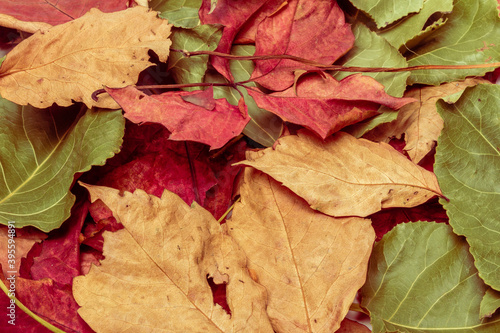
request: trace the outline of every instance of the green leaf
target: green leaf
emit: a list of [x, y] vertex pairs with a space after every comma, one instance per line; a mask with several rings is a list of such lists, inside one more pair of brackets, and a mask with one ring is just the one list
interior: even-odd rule
[[0, 67], [1, 65], [6, 58], [6, 55], [0, 58]]
[[480, 320], [479, 315], [480, 302], [487, 288], [478, 275], [465, 240], [455, 235], [448, 225], [429, 222], [401, 223], [381, 239], [375, 246], [370, 260], [366, 283], [361, 290], [363, 307], [369, 310], [374, 333], [383, 332], [498, 332], [500, 325], [500, 317]]
[[480, 318], [483, 318], [492, 316], [495, 311], [499, 308], [500, 308], [500, 292], [495, 290], [491, 288], [488, 288], [485, 295], [482, 300], [480, 306]]
[[[171, 36], [172, 44], [171, 48], [191, 51], [211, 51], [215, 50], [222, 35], [222, 26], [216, 25], [202, 25], [191, 29], [173, 28]], [[189, 57], [184, 57], [182, 53], [178, 52], [171, 52], [168, 61], [168, 67], [177, 83], [199, 83], [203, 82], [209, 57], [208, 55], [204, 55]], [[191, 88], [184, 88], [188, 91], [199, 90], [196, 86]]]
[[94, 165], [103, 165], [105, 161], [119, 151], [124, 131], [124, 119], [120, 111], [102, 111], [88, 110], [83, 115], [75, 117], [68, 109], [36, 109], [30, 106], [19, 106], [1, 98], [0, 103], [0, 118], [2, 122], [0, 129], [0, 140], [3, 144], [0, 148], [0, 223], [5, 224], [13, 220], [16, 227], [33, 226], [47, 232], [59, 227], [70, 215], [70, 209], [76, 199], [69, 191], [76, 173], [87, 171]]
[[[409, 66], [424, 65], [462, 65], [481, 64], [495, 62], [500, 62], [500, 45], [499, 41], [500, 31], [500, 20], [498, 13], [496, 0], [476, 0], [472, 1], [458, 0], [454, 4], [453, 12], [449, 15], [447, 23], [429, 35], [416, 47], [410, 51], [411, 57], [408, 62]], [[478, 69], [448, 70], [424, 70], [412, 72], [408, 80], [409, 84], [421, 83], [435, 85], [445, 82], [460, 80], [468, 76], [483, 76], [486, 72], [495, 70], [492, 68], [480, 68]]]
[[[231, 87], [214, 87], [214, 98], [226, 98], [228, 102], [234, 105], [238, 105], [238, 101], [243, 95], [251, 120], [243, 130], [243, 134], [262, 145], [268, 147], [272, 146], [281, 134], [283, 124], [281, 118], [266, 110], [258, 107], [254, 100], [248, 93], [246, 89], [238, 88], [238, 91]], [[231, 72], [235, 82], [244, 81], [249, 79], [254, 69], [254, 65], [253, 61], [247, 60], [230, 60], [229, 63]], [[253, 55], [255, 51], [255, 46], [251, 45], [237, 45], [232, 48], [231, 53], [237, 55]], [[229, 83], [222, 75], [213, 73], [207, 75], [206, 82]], [[256, 88], [257, 86], [253, 81], [245, 84], [247, 86]]]
[[482, 279], [495, 290], [500, 290], [500, 160], [500, 85], [481, 84], [471, 88], [467, 88], [455, 104], [449, 104], [438, 100], [437, 109], [444, 122], [444, 127], [438, 140], [434, 169], [443, 193], [450, 201], [440, 200], [449, 217], [449, 222], [455, 233], [466, 237], [477, 268]]
[[152, 0], [149, 7], [156, 11], [160, 12], [159, 17], [166, 19], [176, 27], [187, 28], [193, 28], [199, 25], [200, 21], [198, 13], [202, 2], [201, 0]]
[[375, 22], [378, 28], [384, 27], [393, 22], [413, 12], [417, 12], [422, 8], [423, 0], [404, 0], [400, 1], [394, 0], [351, 0], [351, 3], [357, 8], [368, 14]]
[[[386, 67], [390, 68], [401, 67], [407, 67], [407, 63], [404, 57], [399, 53], [397, 49], [392, 46], [384, 39], [373, 32], [361, 23], [356, 23], [352, 28], [355, 39], [355, 43], [353, 47], [342, 59], [346, 60], [339, 64], [346, 66], [377, 67]], [[409, 72], [404, 72], [400, 73], [365, 73], [362, 75], [367, 75], [372, 77], [379, 82], [385, 87], [385, 91], [392, 96], [401, 97], [404, 93]], [[338, 72], [333, 76], [338, 80], [352, 74], [348, 72]]]
[[451, 12], [453, 8], [453, 0], [424, 0], [422, 9], [418, 13], [411, 15], [389, 27], [381, 31], [378, 35], [384, 38], [393, 46], [398, 49], [407, 42], [422, 33], [422, 30], [431, 16], [436, 13], [444, 13]]

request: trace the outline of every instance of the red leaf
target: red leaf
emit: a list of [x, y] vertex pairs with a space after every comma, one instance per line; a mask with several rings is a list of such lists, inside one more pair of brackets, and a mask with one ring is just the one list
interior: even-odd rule
[[[269, 1], [265, 0], [248, 0], [243, 3], [238, 0], [233, 0], [219, 1], [216, 6], [215, 10], [209, 14], [211, 6], [211, 0], [204, 0], [201, 6], [199, 13], [201, 24], [220, 24], [224, 25], [223, 34], [215, 51], [225, 53], [230, 53], [233, 40], [239, 30], [248, 19], [267, 2], [279, 2], [274, 0]], [[220, 73], [232, 82], [233, 78], [228, 65], [228, 60], [218, 57], [214, 57], [211, 62], [214, 67]]]
[[31, 276], [34, 280], [39, 280], [45, 278], [49, 278], [61, 284], [72, 284], [72, 279], [80, 274], [80, 260], [79, 251], [80, 245], [79, 238], [82, 227], [88, 212], [89, 201], [81, 201], [73, 206], [71, 217], [63, 224], [61, 228], [55, 230], [50, 233], [48, 239], [39, 245], [42, 249], [39, 255], [34, 258], [34, 262], [30, 270]]
[[242, 115], [238, 107], [228, 103], [226, 99], [212, 99], [215, 103], [215, 109], [210, 111], [200, 106], [184, 101], [183, 97], [200, 93], [198, 92], [190, 92], [178, 91], [149, 96], [133, 87], [129, 86], [121, 89], [106, 88], [106, 90], [125, 111], [125, 117], [135, 123], [153, 122], [163, 124], [171, 133], [170, 140], [186, 140], [204, 143], [215, 149], [220, 148], [232, 138], [240, 134], [250, 119], [247, 115]]
[[317, 75], [310, 75], [300, 80], [297, 86], [297, 96], [293, 87], [281, 92], [268, 95], [249, 89], [249, 94], [254, 98], [258, 106], [276, 114], [286, 121], [305, 126], [324, 138], [346, 126], [356, 123], [376, 114], [379, 104], [396, 109], [415, 100], [410, 98], [396, 98], [386, 94], [382, 85], [370, 77], [359, 75], [350, 75], [339, 82], [328, 75], [323, 78]]
[[[354, 38], [349, 25], [345, 23], [344, 14], [335, 1], [320, 1], [294, 0], [288, 2], [286, 6], [271, 14], [259, 24], [256, 36], [256, 50], [255, 55], [283, 54], [296, 56], [329, 65], [346, 53], [353, 46]], [[274, 60], [258, 61], [251, 78], [260, 78], [255, 81], [271, 90], [280, 91], [290, 87], [294, 81], [294, 71], [301, 70], [315, 69], [315, 67], [308, 66], [291, 60]]]
[[101, 11], [106, 13], [118, 11], [126, 9], [128, 4], [129, 0], [89, 0], [85, 1], [65, 0], [26, 0], [20, 1], [4, 0], [0, 0], [0, 5], [2, 14], [10, 15], [22, 21], [37, 22], [44, 22], [55, 25], [61, 24], [70, 21], [83, 15], [92, 8], [97, 8]]

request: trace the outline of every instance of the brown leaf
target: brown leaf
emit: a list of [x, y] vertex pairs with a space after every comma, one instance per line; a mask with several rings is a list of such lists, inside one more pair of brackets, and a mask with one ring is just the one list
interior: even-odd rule
[[73, 21], [53, 27], [44, 33], [38, 32], [25, 40], [9, 52], [0, 69], [0, 94], [5, 98], [17, 104], [24, 105], [29, 104], [41, 108], [50, 106], [54, 103], [63, 106], [71, 105], [73, 101], [83, 102], [89, 107], [95, 106], [109, 108], [118, 108], [117, 104], [108, 96], [102, 96], [97, 103], [91, 97], [92, 93], [104, 85], [112, 87], [122, 87], [136, 83], [139, 73], [150, 65], [148, 51], [153, 49], [161, 61], [166, 61], [171, 43], [167, 37], [170, 35], [170, 26], [166, 20], [157, 18], [157, 13], [139, 6], [115, 13], [103, 13], [96, 9], [92, 9], [85, 15]]
[[435, 195], [442, 195], [435, 175], [410, 161], [386, 143], [376, 143], [363, 139], [357, 139], [345, 132], [338, 132], [323, 142], [309, 132], [301, 130], [298, 134], [281, 138], [275, 150], [271, 148], [255, 152], [247, 152], [247, 160], [239, 163], [252, 166], [268, 174], [285, 185], [308, 202], [312, 208], [332, 216], [366, 216], [376, 212], [382, 208], [399, 207], [413, 207], [425, 202]]
[[[99, 332], [113, 332], [129, 330], [136, 332], [150, 332], [155, 329], [172, 332], [230, 332], [234, 331], [263, 332], [272, 332], [265, 310], [266, 302], [265, 289], [252, 280], [246, 268], [246, 258], [235, 242], [229, 236], [222, 234], [222, 228], [210, 214], [195, 203], [190, 207], [172, 192], [165, 191], [161, 199], [138, 190], [121, 194], [118, 190], [99, 186], [85, 185], [91, 194], [92, 202], [100, 198], [113, 211], [116, 218], [126, 228], [113, 233], [105, 232], [104, 253], [106, 258], [99, 267], [92, 267], [88, 275], [73, 279], [73, 290], [75, 298], [82, 307], [78, 312], [92, 328]], [[227, 301], [231, 310], [231, 317], [220, 306], [214, 305], [212, 293], [206, 277], [212, 277], [216, 284], [227, 283]]]
[[241, 202], [236, 204], [232, 218], [226, 222], [230, 235], [234, 237], [248, 257], [249, 263], [248, 268], [256, 272], [259, 283], [267, 288], [269, 301], [267, 310], [275, 332], [333, 332], [340, 327], [340, 323], [347, 313], [358, 289], [364, 284], [368, 262], [375, 236], [369, 220], [356, 217], [344, 218], [333, 218], [310, 209], [305, 201], [265, 174], [252, 168], [246, 168], [243, 183], [241, 187]]
[[392, 137], [401, 138], [402, 134], [405, 134], [404, 138], [406, 142], [405, 150], [413, 162], [418, 163], [432, 150], [440, 134], [444, 124], [442, 119], [437, 112], [436, 107], [437, 100], [464, 90], [467, 86], [473, 86], [479, 83], [488, 83], [488, 81], [478, 78], [469, 78], [463, 81], [447, 83], [439, 86], [435, 86], [410, 89], [403, 97], [416, 98], [419, 101], [403, 106], [399, 111], [397, 119], [389, 123], [382, 124], [363, 136], [370, 140], [380, 142], [389, 142]]
[[12, 16], [0, 13], [0, 26], [9, 28], [19, 30], [30, 33], [34, 33], [38, 31], [46, 31], [52, 27], [50, 24], [42, 22], [28, 22], [22, 21]]

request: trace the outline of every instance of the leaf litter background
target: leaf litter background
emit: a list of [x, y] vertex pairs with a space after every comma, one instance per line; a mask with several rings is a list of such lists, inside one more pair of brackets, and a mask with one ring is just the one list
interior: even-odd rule
[[[2, 48], [10, 49], [0, 67], [1, 148], [0, 153], [0, 222], [16, 221], [16, 267], [7, 269], [7, 226], [0, 226], [2, 277], [17, 270], [16, 297], [36, 315], [64, 332], [166, 331], [173, 332], [367, 332], [367, 327], [345, 318], [350, 307], [367, 313], [374, 332], [401, 331], [497, 332], [500, 328], [499, 207], [500, 88], [493, 84], [499, 73], [494, 68], [362, 74], [317, 71], [314, 67], [290, 60], [231, 60], [214, 56], [185, 57], [169, 48], [245, 55], [290, 54], [321, 63], [371, 67], [401, 67], [420, 64], [466, 65], [500, 61], [498, 4], [493, 0], [467, 1], [315, 1], [173, 1], [155, 0], [148, 3], [153, 12], [129, 1], [56, 2], [1, 0]], [[16, 327], [8, 324], [6, 315], [1, 318], [2, 331], [42, 332], [49, 331], [17, 307]], [[131, 84], [227, 83], [223, 86], [136, 90]], [[106, 92], [95, 101], [91, 94], [105, 86]], [[0, 304], [5, 310], [10, 299], [2, 293]]]

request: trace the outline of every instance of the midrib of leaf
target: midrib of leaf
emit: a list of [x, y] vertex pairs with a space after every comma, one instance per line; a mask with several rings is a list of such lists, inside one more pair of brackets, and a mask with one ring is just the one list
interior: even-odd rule
[[[284, 221], [284, 217], [278, 204], [275, 205], [280, 215], [283, 226], [285, 230], [286, 235], [288, 244], [288, 247], [290, 250], [293, 261], [294, 268], [298, 278], [299, 282], [300, 289], [303, 300], [304, 308], [307, 321], [308, 327], [309, 332], [313, 332], [310, 321], [310, 318], [308, 309], [308, 305], [305, 298], [303, 285], [301, 276], [298, 270], [292, 245], [291, 244], [286, 224]], [[278, 203], [272, 184], [269, 183], [269, 187], [273, 194], [274, 202]]]
[[219, 329], [221, 333], [224, 333], [224, 330], [221, 328], [215, 323], [194, 303], [192, 301], [188, 296], [174, 281], [157, 263], [149, 254], [140, 244], [136, 239], [132, 233], [125, 227], [125, 229], [136, 242], [139, 246], [143, 252], [154, 264], [177, 288], [181, 293], [185, 295], [186, 298], [204, 317], [218, 329]]
[[499, 319], [492, 322], [485, 323], [481, 323], [476, 325], [471, 326], [455, 327], [430, 328], [428, 327], [422, 328], [401, 324], [395, 323], [385, 320], [384, 321], [395, 326], [411, 329], [420, 330], [425, 329], [425, 331], [437, 331], [439, 332], [451, 330], [455, 331], [458, 330], [474, 329], [483, 326], [488, 326], [494, 324], [500, 323], [500, 319]]
[[[62, 144], [66, 136], [74, 126], [76, 121], [77, 123], [80, 118], [77, 118], [58, 141], [58, 143], [54, 146], [52, 150], [43, 161], [40, 165], [36, 158], [36, 152], [33, 148], [31, 141], [27, 135], [27, 139], [32, 147], [33, 151], [33, 155], [34, 155], [37, 166], [32, 172], [30, 176], [13, 191], [12, 191], [4, 198], [0, 200], [0, 204], [6, 201], [14, 195], [23, 187], [27, 184], [36, 176], [38, 172], [44, 165], [52, 156], [60, 145]], [[24, 118], [23, 116], [23, 128], [26, 132]], [[24, 105], [22, 108], [22, 113], [24, 116]], [[66, 159], [65, 163], [61, 165], [65, 165], [68, 159]], [[2, 174], [5, 180], [5, 173]], [[69, 158], [69, 153], [67, 158]], [[3, 166], [2, 169], [3, 171]]]

